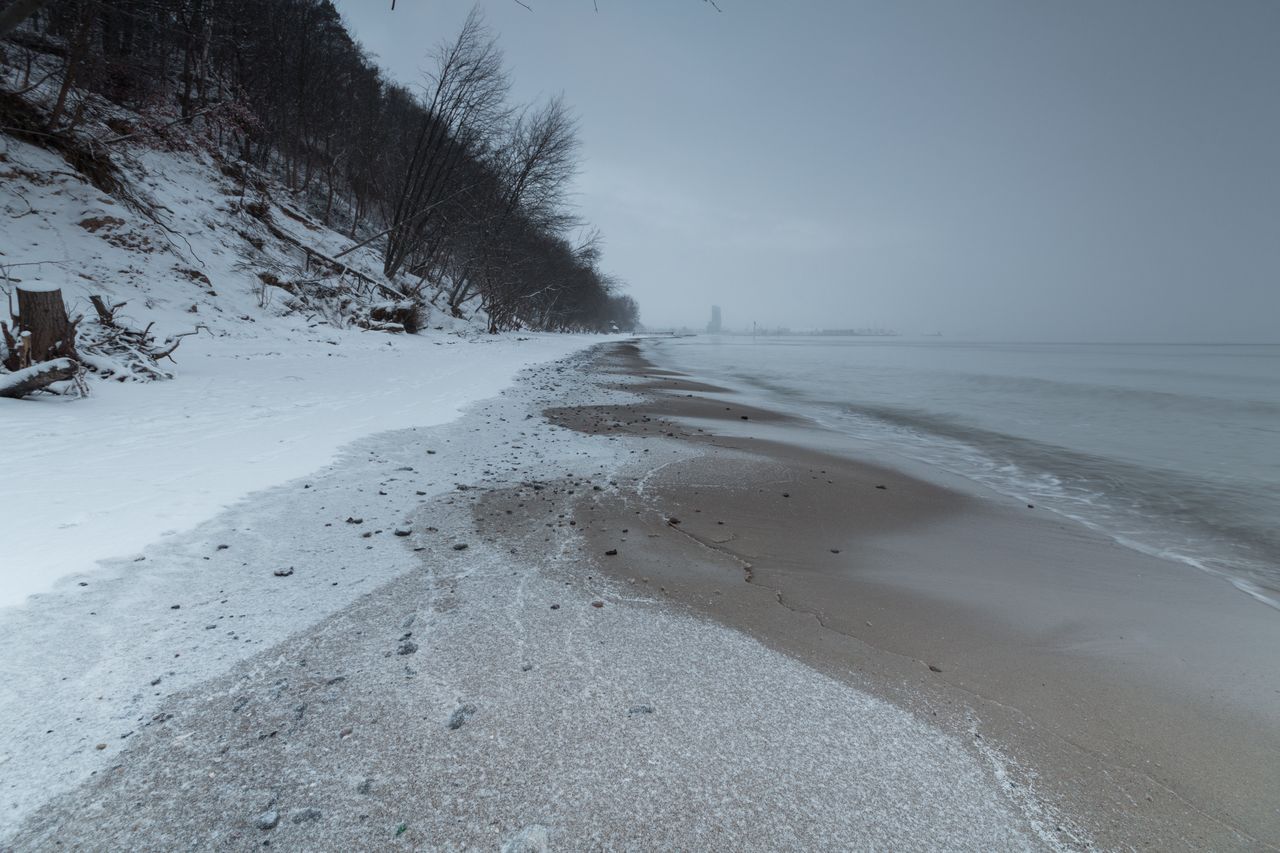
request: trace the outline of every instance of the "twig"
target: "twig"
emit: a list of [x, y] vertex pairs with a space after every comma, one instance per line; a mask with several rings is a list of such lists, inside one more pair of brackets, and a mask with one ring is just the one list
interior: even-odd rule
[[192, 331], [179, 333], [173, 335], [166, 339], [165, 343], [169, 347], [161, 351], [154, 351], [150, 354], [157, 360], [168, 357], [172, 362], [171, 353], [176, 350], [182, 338], [189, 336], [196, 335], [202, 329], [212, 335], [212, 332], [203, 323], [195, 327]]
[[207, 114], [219, 108], [223, 105], [219, 103], [205, 108], [187, 116], [181, 116], [171, 121], [153, 128], [141, 128], [107, 140], [97, 140], [98, 144], [107, 145], [112, 145], [136, 136], [145, 131], [157, 131], [166, 129], [178, 123], [187, 122]]

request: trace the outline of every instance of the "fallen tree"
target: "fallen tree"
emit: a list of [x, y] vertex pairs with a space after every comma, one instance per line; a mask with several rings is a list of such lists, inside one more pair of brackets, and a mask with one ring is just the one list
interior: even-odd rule
[[10, 374], [0, 374], [0, 398], [20, 398], [57, 382], [75, 378], [79, 370], [79, 365], [71, 359], [63, 357], [50, 361], [38, 363]]

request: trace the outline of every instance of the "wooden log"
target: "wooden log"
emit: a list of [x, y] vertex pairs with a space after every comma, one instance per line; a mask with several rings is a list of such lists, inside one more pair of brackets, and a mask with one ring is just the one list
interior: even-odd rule
[[31, 359], [34, 363], [61, 357], [75, 357], [74, 327], [68, 317], [60, 289], [43, 289], [39, 288], [25, 289], [20, 284], [17, 288], [19, 322], [22, 330], [30, 332]]
[[73, 378], [79, 369], [77, 363], [68, 358], [61, 358], [40, 363], [11, 374], [0, 374], [0, 397], [13, 398], [20, 398], [55, 382]]

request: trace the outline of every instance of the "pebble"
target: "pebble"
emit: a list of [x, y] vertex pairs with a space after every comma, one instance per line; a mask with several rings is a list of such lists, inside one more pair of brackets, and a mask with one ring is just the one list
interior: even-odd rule
[[300, 824], [319, 821], [322, 816], [322, 812], [318, 809], [314, 808], [306, 808], [295, 812], [290, 819], [295, 824]]
[[279, 822], [280, 816], [276, 810], [268, 810], [259, 815], [256, 819], [255, 824], [259, 830], [267, 831], [275, 828]]
[[451, 730], [456, 730], [461, 728], [467, 720], [470, 717], [476, 713], [476, 706], [469, 704], [464, 704], [455, 709], [450, 716], [447, 723], [447, 728]]
[[397, 654], [402, 655], [408, 655], [416, 653], [418, 649], [418, 645], [410, 640], [402, 640], [397, 649]]
[[395, 529], [394, 535], [400, 537], [406, 537], [410, 535], [412, 531], [409, 529]]
[[639, 714], [645, 715], [654, 713], [654, 709], [652, 706], [643, 704], [633, 706], [628, 709], [628, 715], [631, 716]]
[[605, 555], [610, 556], [615, 556], [619, 553], [617, 549], [610, 549], [605, 551]]
[[591, 606], [595, 608], [604, 608], [604, 602], [600, 600], [596, 600], [591, 602]]
[[288, 567], [290, 568], [284, 569], [284, 568], [275, 570], [273, 573], [275, 577], [287, 577], [293, 575], [293, 567]]
[[461, 551], [466, 550], [469, 546], [465, 543], [457, 543], [452, 546], [454, 551]]

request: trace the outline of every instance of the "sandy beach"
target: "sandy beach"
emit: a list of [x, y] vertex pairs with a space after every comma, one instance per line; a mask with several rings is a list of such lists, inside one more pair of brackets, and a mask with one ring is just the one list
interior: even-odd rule
[[7, 648], [2, 849], [165, 850], [181, 848], [595, 850], [912, 849], [916, 850], [1259, 849], [1276, 844], [1276, 640], [1275, 614], [1225, 585], [1125, 550], [1069, 523], [842, 455], [813, 425], [739, 403], [705, 382], [646, 362], [638, 345], [620, 342], [525, 373], [518, 385], [446, 426], [388, 433], [349, 447], [340, 461], [302, 480], [253, 496], [228, 513], [145, 552], [149, 583], [131, 583], [127, 565], [0, 615]]
[[967, 493], [865, 462], [865, 452], [808, 423], [738, 404], [722, 389], [647, 362], [640, 349], [615, 351], [611, 369], [643, 377], [652, 396], [647, 406], [554, 412], [559, 421], [588, 431], [627, 432], [695, 443], [700, 453], [647, 475], [642, 494], [619, 502], [610, 513], [592, 505], [585, 528], [598, 548], [618, 547], [622, 572], [640, 576], [687, 605], [977, 741], [998, 744], [1011, 758], [1012, 784], [1034, 790], [1079, 817], [1093, 842], [1106, 847], [1219, 849], [1273, 846], [1280, 837], [1280, 761], [1280, 621], [1274, 611], [1218, 579], [1122, 547], [1072, 522], [992, 494]]

